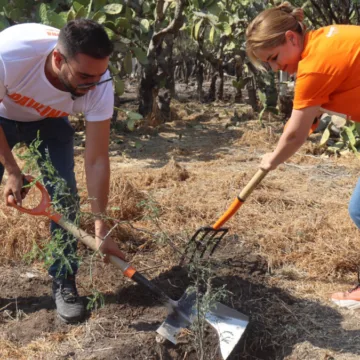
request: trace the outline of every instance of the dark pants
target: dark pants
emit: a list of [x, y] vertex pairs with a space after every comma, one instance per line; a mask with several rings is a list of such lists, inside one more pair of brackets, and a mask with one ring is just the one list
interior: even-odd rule
[[[0, 117], [0, 124], [4, 132], [11, 149], [20, 142], [28, 145], [38, 137], [41, 143], [38, 148], [42, 158], [38, 162], [41, 171], [45, 178], [46, 187], [53, 201], [56, 194], [56, 183], [48, 184], [47, 175], [41, 165], [42, 161], [45, 160], [46, 152], [47, 151], [53, 166], [57, 172], [57, 176], [65, 180], [70, 196], [59, 197], [59, 205], [63, 208], [71, 209], [67, 215], [70, 220], [74, 221], [79, 202], [78, 200], [77, 189], [74, 171], [74, 152], [73, 141], [74, 131], [67, 118], [48, 118], [43, 120], [31, 122], [21, 122], [7, 119]], [[52, 221], [50, 228], [52, 235], [56, 232], [62, 231], [62, 240], [66, 245], [63, 253], [67, 259], [73, 274], [76, 274], [78, 267], [78, 263], [74, 256], [76, 252], [77, 243], [72, 236], [61, 229], [57, 224]], [[58, 258], [49, 269], [49, 274], [54, 277], [64, 277], [68, 271], [65, 266], [61, 266], [61, 262]], [[0, 183], [2, 179], [4, 171], [2, 164], [0, 164]], [[69, 198], [75, 205], [69, 206]]]

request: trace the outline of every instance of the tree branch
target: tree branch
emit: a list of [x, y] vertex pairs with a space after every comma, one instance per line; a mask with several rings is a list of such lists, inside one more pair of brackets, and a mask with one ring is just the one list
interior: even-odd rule
[[152, 40], [153, 41], [155, 46], [156, 46], [160, 43], [164, 36], [168, 34], [172, 34], [174, 35], [178, 33], [184, 22], [183, 9], [184, 11], [185, 5], [185, 0], [178, 0], [177, 3], [175, 10], [174, 18], [169, 25], [165, 28], [156, 33], [153, 37]]
[[165, 18], [164, 11], [164, 6], [165, 0], [158, 0], [156, 4], [156, 21], [157, 23], [161, 23], [164, 19]]
[[330, 22], [329, 24], [328, 20], [320, 8], [320, 7], [315, 0], [311, 0], [311, 2], [314, 7], [317, 11], [322, 19], [323, 19], [324, 23], [324, 25], [329, 25], [332, 23]]

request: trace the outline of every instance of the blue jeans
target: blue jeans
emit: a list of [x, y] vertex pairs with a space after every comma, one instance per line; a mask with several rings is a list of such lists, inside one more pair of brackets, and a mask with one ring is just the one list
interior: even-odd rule
[[[42, 158], [38, 162], [41, 171], [44, 176], [45, 183], [48, 183], [45, 169], [40, 166], [45, 156], [47, 150], [53, 166], [57, 171], [57, 175], [65, 180], [68, 190], [70, 196], [63, 196], [59, 202], [60, 206], [67, 209], [71, 208], [68, 218], [74, 222], [76, 215], [76, 210], [79, 205], [74, 169], [74, 150], [73, 143], [74, 131], [67, 118], [48, 118], [43, 120], [30, 122], [21, 122], [7, 119], [0, 117], [0, 124], [5, 134], [8, 143], [11, 150], [17, 143], [24, 143], [28, 145], [37, 138], [38, 131], [41, 143], [38, 148]], [[62, 232], [62, 240], [65, 245], [63, 254], [68, 260], [71, 269], [71, 273], [75, 275], [78, 269], [78, 262], [75, 258], [77, 242], [70, 234], [61, 229], [59, 225], [51, 221], [50, 230], [53, 236], [55, 232]], [[65, 277], [68, 272], [65, 266], [61, 266], [61, 262], [58, 258], [49, 269], [49, 275], [59, 278]], [[55, 193], [54, 184], [45, 184], [52, 200]], [[2, 179], [4, 171], [4, 167], [0, 163], [0, 183]], [[69, 203], [71, 197], [71, 206]]]
[[360, 177], [353, 192], [350, 200], [348, 208], [350, 216], [358, 228], [360, 229]]

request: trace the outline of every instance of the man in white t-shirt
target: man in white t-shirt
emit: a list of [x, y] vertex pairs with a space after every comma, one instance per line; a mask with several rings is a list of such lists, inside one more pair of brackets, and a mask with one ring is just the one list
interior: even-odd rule
[[[105, 214], [108, 200], [110, 170], [108, 152], [110, 121], [113, 111], [114, 94], [108, 65], [113, 46], [102, 26], [91, 20], [79, 19], [70, 22], [61, 30], [40, 24], [23, 24], [10, 27], [0, 32], [0, 181], [6, 168], [8, 178], [4, 188], [5, 202], [16, 201], [19, 205], [26, 194], [22, 191], [23, 181], [21, 171], [14, 158], [11, 150], [17, 143], [22, 142], [28, 145], [39, 135], [41, 143], [38, 149], [42, 157], [39, 161], [40, 168], [48, 154], [59, 178], [64, 179], [71, 196], [64, 196], [62, 200], [64, 209], [72, 206], [69, 216], [74, 221], [78, 204], [77, 191], [74, 170], [73, 130], [66, 116], [82, 112], [86, 119], [85, 169], [87, 181], [88, 196], [91, 200], [92, 211], [95, 215], [95, 231], [97, 242], [102, 252], [124, 258], [116, 243], [107, 235], [108, 229], [103, 219]], [[48, 273], [53, 277], [53, 295], [60, 318], [67, 322], [81, 321], [85, 316], [84, 305], [79, 299], [75, 283], [75, 277], [78, 266], [75, 254], [76, 250], [76, 241], [67, 233], [63, 232], [64, 253], [65, 261], [57, 258]], [[56, 184], [47, 184], [47, 190], [54, 197]], [[51, 229], [53, 233], [61, 230], [52, 222]], [[46, 169], [42, 167], [43, 174], [48, 177]]]

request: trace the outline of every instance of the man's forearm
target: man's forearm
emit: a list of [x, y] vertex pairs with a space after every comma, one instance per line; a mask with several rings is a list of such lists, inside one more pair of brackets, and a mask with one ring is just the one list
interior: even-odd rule
[[2, 127], [0, 125], [0, 161], [3, 165], [6, 170], [9, 174], [20, 174], [21, 172], [20, 168], [19, 168], [8, 144], [7, 140], [3, 131]]
[[97, 216], [101, 217], [105, 214], [108, 201], [109, 190], [110, 172], [110, 166], [108, 158], [101, 158], [92, 163], [87, 163], [85, 159], [85, 167], [87, 182], [88, 195], [90, 199], [92, 212]]

